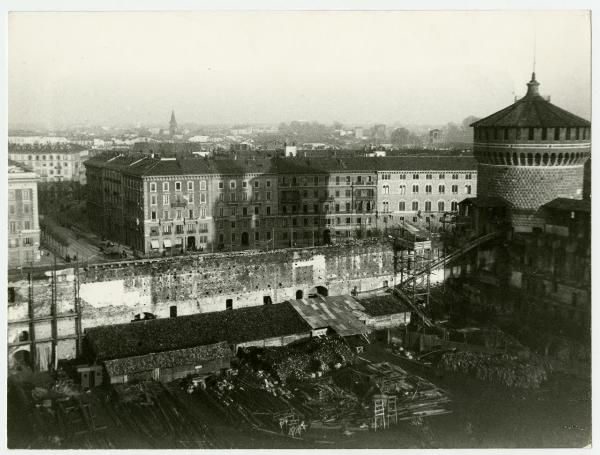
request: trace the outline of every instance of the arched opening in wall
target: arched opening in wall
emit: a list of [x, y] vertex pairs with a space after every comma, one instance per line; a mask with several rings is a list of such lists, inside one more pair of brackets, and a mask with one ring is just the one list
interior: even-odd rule
[[550, 165], [555, 165], [556, 163], [556, 154], [554, 153], [553, 152], [550, 156]]
[[19, 350], [13, 354], [13, 359], [15, 368], [19, 370], [28, 369], [32, 369], [31, 358], [30, 352], [26, 350]]
[[560, 153], [558, 155], [557, 161], [557, 165], [562, 165], [563, 163], [563, 155], [564, 154]]
[[514, 153], [513, 151], [512, 158], [512, 163], [513, 165], [517, 165], [519, 164], [518, 159], [517, 153]]
[[232, 310], [233, 308], [233, 299], [226, 299], [226, 310]]
[[243, 232], [241, 236], [241, 245], [244, 246], [248, 246], [249, 244], [249, 236], [247, 232]]
[[20, 332], [18, 337], [18, 341], [20, 342], [24, 342], [29, 341], [29, 332], [25, 330], [21, 332]]
[[131, 322], [147, 320], [151, 320], [156, 319], [156, 317], [153, 313], [147, 312], [143, 312], [135, 315], [133, 321]]
[[525, 158], [525, 154], [523, 153], [522, 152], [519, 156], [519, 163], [522, 167], [523, 166], [526, 164]]
[[170, 306], [170, 317], [177, 317], [177, 306], [173, 305], [174, 306]]
[[330, 244], [331, 242], [331, 234], [329, 229], [326, 229], [323, 233], [323, 240], [324, 244]]
[[532, 166], [533, 164], [533, 155], [532, 153], [528, 153], [527, 156], [527, 165]]
[[562, 164], [564, 165], [568, 165], [570, 160], [570, 158], [571, 158], [569, 153], [565, 153], [564, 155], [564, 159]]
[[506, 153], [503, 153], [502, 156], [502, 161], [504, 165], [506, 165], [510, 164], [510, 154]]
[[542, 161], [544, 166], [547, 166], [549, 162], [549, 157], [548, 153], [544, 153], [543, 156]]
[[535, 165], [538, 166], [541, 164], [541, 157], [540, 153], [536, 153], [535, 156]]
[[295, 295], [297, 300], [302, 299], [303, 297], [303, 291], [301, 290], [297, 290]]

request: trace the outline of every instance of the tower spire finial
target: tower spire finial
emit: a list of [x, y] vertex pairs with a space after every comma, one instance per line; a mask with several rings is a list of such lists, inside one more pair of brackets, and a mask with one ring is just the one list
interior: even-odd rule
[[533, 53], [533, 62], [532, 79], [535, 80], [536, 62], [536, 56], [537, 34], [534, 30], [534, 34]]

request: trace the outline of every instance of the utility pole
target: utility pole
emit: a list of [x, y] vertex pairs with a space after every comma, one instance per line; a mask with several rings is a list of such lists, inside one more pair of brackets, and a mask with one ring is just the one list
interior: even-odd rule
[[56, 261], [56, 257], [54, 257], [54, 264], [52, 269], [51, 278], [51, 335], [52, 339], [51, 344], [51, 368], [56, 370], [57, 364], [57, 339], [58, 335], [57, 330], [57, 284], [57, 277], [56, 270], [57, 266]]

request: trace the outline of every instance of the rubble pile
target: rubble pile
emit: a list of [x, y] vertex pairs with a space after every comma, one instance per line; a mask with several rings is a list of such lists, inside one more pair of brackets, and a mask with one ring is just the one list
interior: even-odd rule
[[447, 371], [464, 373], [472, 375], [481, 380], [497, 383], [508, 387], [527, 388], [538, 388], [542, 382], [546, 381], [551, 370], [550, 364], [537, 356], [531, 355], [528, 360], [520, 360], [517, 356], [509, 354], [491, 354], [482, 352], [459, 351], [455, 352], [447, 352], [442, 355], [437, 367]]
[[194, 391], [202, 396], [225, 417], [232, 423], [245, 423], [254, 428], [288, 433], [293, 429], [291, 436], [296, 436], [303, 431], [297, 428], [303, 421], [303, 413], [294, 407], [288, 400], [293, 396], [291, 392], [269, 373], [263, 370], [254, 370], [247, 365], [243, 365], [238, 369], [233, 369], [206, 382], [206, 387], [196, 387]]
[[286, 347], [265, 349], [261, 360], [269, 365], [282, 382], [309, 380], [318, 377], [336, 368], [351, 364], [354, 360], [354, 356], [349, 346], [340, 337], [327, 337], [325, 338], [313, 338], [306, 342], [292, 345]]
[[308, 410], [308, 415], [311, 421], [311, 428], [334, 429], [348, 428], [359, 429], [368, 429], [371, 415], [368, 404], [363, 403], [358, 396], [335, 384], [330, 376], [321, 380], [300, 384], [293, 390], [295, 398], [291, 401]]

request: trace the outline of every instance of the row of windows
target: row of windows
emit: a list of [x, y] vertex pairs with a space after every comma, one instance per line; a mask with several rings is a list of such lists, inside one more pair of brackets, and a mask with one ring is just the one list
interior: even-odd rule
[[[18, 214], [20, 215], [22, 214], [27, 215], [31, 214], [31, 204], [26, 203], [22, 205], [22, 212]], [[10, 203], [9, 208], [9, 215], [15, 215], [17, 211], [15, 205]]]
[[150, 236], [158, 236], [162, 232], [163, 235], [180, 234], [186, 233], [189, 234], [194, 234], [197, 232], [201, 233], [208, 232], [208, 225], [205, 223], [201, 223], [198, 225], [194, 224], [180, 225], [163, 224], [161, 229], [156, 226], [150, 227]]
[[11, 234], [15, 234], [22, 230], [26, 230], [31, 229], [31, 221], [29, 220], [25, 220], [23, 221], [13, 221], [9, 222], [9, 233]]
[[[15, 248], [19, 247], [21, 241], [17, 238], [12, 238], [14, 239], [9, 239], [8, 244], [9, 248]], [[33, 246], [34, 242], [34, 239], [30, 237], [24, 237], [26, 238], [22, 238], [22, 246]]]
[[[162, 192], [166, 192], [170, 191], [170, 182], [162, 182]], [[182, 182], [176, 181], [178, 182], [174, 182], [174, 187], [175, 191], [182, 191]], [[157, 192], [157, 182], [150, 182], [150, 192]], [[187, 181], [187, 187], [188, 191], [194, 191], [194, 181]], [[206, 180], [200, 180], [200, 190], [206, 190], [207, 186]]]
[[[458, 194], [459, 190], [459, 185], [451, 185], [451, 190], [452, 194]], [[425, 194], [432, 194], [433, 185], [425, 185]], [[464, 191], [467, 195], [472, 193], [472, 185], [465, 185]], [[401, 195], [406, 194], [406, 186], [402, 184], [399, 188], [399, 194]], [[419, 185], [412, 185], [412, 194], [419, 194]], [[445, 185], [438, 185], [438, 194], [445, 194]], [[390, 189], [389, 185], [383, 185], [383, 194], [390, 194]]]
[[[316, 186], [322, 183], [328, 185], [330, 182], [330, 177], [328, 176], [323, 177], [317, 176], [310, 178], [302, 178], [301, 180], [294, 176], [290, 180], [287, 176], [279, 177], [279, 184], [283, 186], [288, 186], [288, 183], [291, 183], [291, 186], [306, 186], [311, 184]], [[351, 176], [347, 176], [343, 177], [339, 176], [335, 176], [334, 181], [336, 185], [340, 185], [344, 182], [346, 185], [357, 184], [369, 184], [374, 183], [373, 176], [369, 175], [365, 177], [359, 175], [353, 180]]]
[[493, 164], [508, 165], [531, 166], [555, 166], [579, 164], [583, 164], [588, 158], [588, 154], [583, 152], [565, 153], [529, 153], [527, 154], [523, 153], [495, 151], [484, 150], [477, 154], [479, 161]]
[[[69, 157], [61, 158], [61, 155], [35, 155], [35, 161], [40, 161], [40, 159], [43, 161], [49, 160], [50, 161], [56, 160], [59, 161], [65, 161], [69, 159]], [[16, 161], [23, 161], [26, 159], [21, 155], [10, 154], [11, 158], [12, 159]], [[27, 155], [27, 160], [30, 161], [34, 161], [34, 157], [31, 155]]]
[[[549, 128], [545, 127], [539, 128], [527, 127], [529, 128], [477, 128], [475, 133], [476, 139], [485, 141], [490, 140], [508, 140], [511, 138], [518, 140], [524, 139], [526, 134], [527, 140], [533, 140], [540, 139], [543, 141], [549, 140], [550, 137], [554, 140], [559, 140], [561, 139], [561, 130], [564, 132], [562, 138], [566, 140], [584, 140], [589, 139], [589, 128], [581, 127], [577, 127], [559, 128], [561, 127]], [[536, 136], [536, 130], [539, 130], [540, 134]]]
[[[218, 212], [218, 216], [221, 217], [227, 216], [226, 213], [232, 216], [237, 216], [239, 212], [243, 216], [247, 216], [253, 213], [255, 215], [261, 215], [261, 206], [254, 206], [254, 208], [242, 207], [238, 213], [238, 207], [233, 207], [229, 207], [227, 212], [224, 207], [219, 207]], [[271, 206], [266, 206], [264, 211], [266, 215], [271, 215]]]
[[[459, 180], [462, 174], [454, 173], [450, 175], [452, 180]], [[391, 180], [391, 174], [381, 174], [381, 180]], [[424, 175], [426, 180], [431, 180], [434, 178], [434, 174], [429, 173]], [[417, 173], [412, 175], [412, 180], [419, 180], [421, 175]], [[468, 180], [472, 178], [472, 173], [465, 173], [463, 178]], [[399, 180], [407, 180], [407, 174], [399, 174]], [[438, 179], [446, 179], [446, 173], [437, 174]]]
[[32, 192], [32, 190], [28, 189], [17, 189], [15, 190], [9, 190], [8, 193], [8, 201], [19, 200], [27, 201], [31, 200]]
[[[437, 212], [446, 212], [446, 206], [445, 201], [438, 201], [437, 206]], [[411, 211], [417, 211], [421, 210], [420, 202], [415, 200], [411, 204]], [[432, 201], [425, 201], [423, 208], [427, 213], [432, 211]], [[398, 204], [398, 211], [407, 211], [405, 201], [400, 201]], [[450, 208], [451, 211], [458, 211], [458, 201], [451, 201]], [[389, 212], [389, 202], [383, 202], [382, 204], [383, 212]]]
[[[237, 181], [235, 180], [230, 180], [229, 183], [229, 188], [232, 189], [236, 189], [237, 187]], [[260, 186], [260, 181], [256, 179], [253, 183], [253, 187], [255, 188], [259, 188]], [[218, 186], [219, 189], [224, 189], [224, 183], [223, 181], [219, 181]], [[242, 181], [242, 188], [247, 188], [248, 186], [248, 182], [246, 181]], [[266, 183], [266, 187], [270, 187], [271, 185], [271, 181], [267, 179]]]
[[[162, 205], [169, 205], [172, 201], [177, 202], [194, 203], [194, 194], [190, 193], [183, 197], [171, 198], [171, 194], [162, 194]], [[158, 196], [153, 194], [150, 197], [150, 205], [155, 207], [158, 203]], [[238, 198], [235, 193], [230, 193], [227, 199], [230, 202], [238, 202]], [[200, 193], [199, 203], [203, 204], [207, 203], [207, 197], [206, 193]], [[425, 194], [433, 194], [433, 185], [424, 186]], [[464, 185], [464, 194], [472, 194], [472, 185]], [[406, 185], [400, 185], [397, 192], [401, 195], [406, 194]], [[382, 194], [390, 194], [390, 186], [385, 184], [382, 188]], [[437, 190], [438, 194], [445, 194], [445, 185], [438, 185]], [[419, 185], [412, 185], [412, 194], [418, 194], [420, 190]], [[458, 194], [459, 190], [459, 185], [452, 185], [451, 190], [452, 194]], [[252, 200], [257, 201], [261, 200], [261, 196], [259, 192], [254, 192]], [[271, 201], [271, 192], [265, 192], [265, 200]], [[240, 201], [248, 201], [248, 197], [247, 193], [243, 193]], [[219, 201], [225, 201], [225, 196], [222, 192], [219, 196]], [[370, 201], [366, 201], [366, 210], [370, 210]], [[335, 191], [335, 197], [339, 197], [341, 192]], [[325, 204], [325, 211], [329, 211], [329, 206]], [[351, 197], [348, 190], [345, 197]], [[373, 196], [372, 192], [366, 194]], [[286, 198], [281, 198], [284, 203]], [[350, 206], [349, 202], [345, 205]], [[362, 205], [362, 201], [358, 202]], [[318, 209], [313, 210], [318, 212]]]

